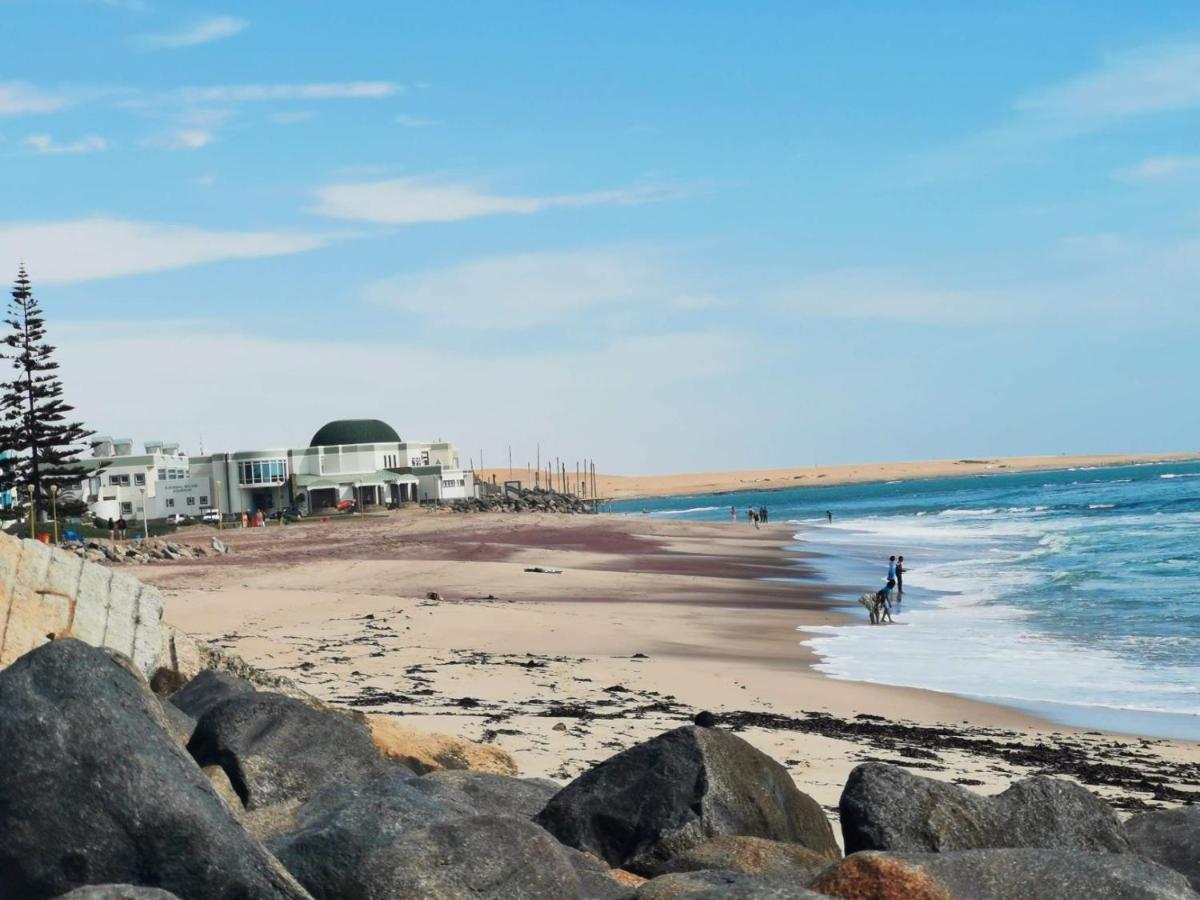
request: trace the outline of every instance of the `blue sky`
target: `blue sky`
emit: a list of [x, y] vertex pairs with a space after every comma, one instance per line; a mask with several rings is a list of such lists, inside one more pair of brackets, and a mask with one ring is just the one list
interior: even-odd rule
[[0, 86], [0, 258], [12, 271], [25, 259], [60, 351], [70, 398], [98, 431], [221, 449], [302, 443], [329, 417], [385, 417], [405, 436], [453, 438], [467, 457], [526, 462], [536, 447], [626, 473], [1008, 454], [1192, 449], [1200, 440], [1192, 399], [1200, 314], [1200, 14], [1193, 3], [855, 3], [327, 3], [310, 0], [202, 5], [158, 0], [0, 0], [6, 35]]

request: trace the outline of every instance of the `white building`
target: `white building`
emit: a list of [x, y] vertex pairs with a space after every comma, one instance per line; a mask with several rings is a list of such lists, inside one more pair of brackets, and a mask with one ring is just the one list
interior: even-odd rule
[[320, 513], [352, 500], [360, 508], [416, 502], [438, 502], [474, 496], [474, 474], [461, 468], [456, 449], [447, 442], [412, 442], [402, 440], [390, 426], [378, 420], [341, 420], [328, 423], [315, 434], [309, 447], [243, 451], [190, 457], [175, 444], [148, 441], [143, 454], [134, 455], [129, 439], [94, 438], [87, 494], [89, 507], [96, 518], [161, 519], [176, 515], [197, 516], [213, 508], [226, 515], [298, 508], [306, 514]]

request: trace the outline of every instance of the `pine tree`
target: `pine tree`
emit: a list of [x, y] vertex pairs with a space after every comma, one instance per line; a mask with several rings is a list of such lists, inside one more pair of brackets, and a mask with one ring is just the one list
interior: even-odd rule
[[[63, 387], [56, 371], [59, 366], [52, 358], [55, 348], [45, 342], [46, 330], [41, 308], [34, 297], [25, 266], [20, 266], [5, 322], [11, 331], [4, 338], [0, 358], [10, 360], [15, 374], [10, 381], [0, 382], [0, 411], [4, 419], [0, 431], [0, 446], [11, 452], [0, 466], [0, 488], [14, 490], [16, 510], [27, 504], [31, 485], [40, 510], [47, 512], [51, 485], [57, 485], [60, 492], [78, 489], [82, 474], [78, 457], [83, 441], [92, 434], [81, 423], [67, 421], [74, 408], [62, 400]], [[64, 497], [60, 507], [68, 511], [79, 504]]]

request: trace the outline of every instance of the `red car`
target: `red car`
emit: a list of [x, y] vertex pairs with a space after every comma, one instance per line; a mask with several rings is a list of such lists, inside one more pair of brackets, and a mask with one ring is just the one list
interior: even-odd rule
[[338, 511], [346, 511], [355, 507], [356, 503], [356, 499], [347, 499], [340, 502], [335, 506]]

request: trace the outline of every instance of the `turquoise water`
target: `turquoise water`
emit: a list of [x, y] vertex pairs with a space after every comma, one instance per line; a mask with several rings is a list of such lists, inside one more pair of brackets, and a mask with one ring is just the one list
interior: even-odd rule
[[635, 501], [614, 505], [614, 511], [729, 522], [730, 504], [742, 513], [735, 527], [746, 527], [745, 507], [767, 505], [773, 522], [795, 522], [805, 549], [824, 552], [816, 566], [831, 582], [849, 587], [838, 595], [847, 600], [882, 584], [889, 554], [904, 554], [908, 570], [896, 626], [849, 625], [807, 630], [797, 637], [820, 655], [819, 669], [834, 677], [926, 688], [1002, 702], [1072, 724], [1200, 740], [1200, 463], [1169, 464], [983, 476]]

